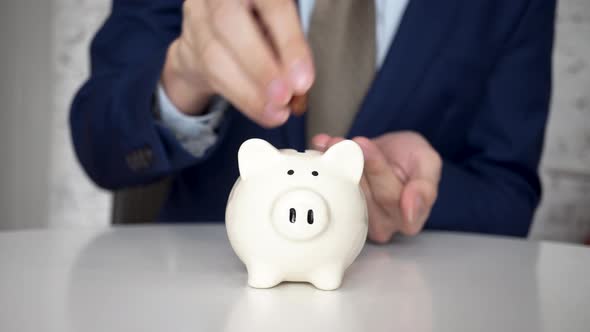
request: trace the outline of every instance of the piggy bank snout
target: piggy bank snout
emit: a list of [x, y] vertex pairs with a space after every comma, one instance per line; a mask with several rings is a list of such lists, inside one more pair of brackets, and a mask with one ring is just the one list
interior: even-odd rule
[[329, 213], [328, 206], [325, 200], [321, 195], [314, 191], [309, 189], [294, 189], [281, 194], [276, 200], [273, 206], [272, 217], [272, 222], [274, 227], [281, 236], [291, 240], [308, 240], [317, 236], [323, 232], [329, 223]]

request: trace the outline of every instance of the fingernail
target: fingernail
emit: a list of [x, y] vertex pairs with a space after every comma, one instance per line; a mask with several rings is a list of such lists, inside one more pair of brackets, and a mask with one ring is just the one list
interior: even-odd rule
[[326, 148], [326, 142], [317, 142], [314, 144], [316, 149], [322, 151]]
[[318, 138], [313, 141], [314, 145], [317, 150], [324, 150], [327, 146], [329, 139], [328, 137], [323, 137], [323, 139]]
[[270, 82], [267, 91], [268, 97], [273, 103], [278, 104], [283, 104], [283, 105], [287, 103], [289, 98], [289, 90], [287, 85], [283, 80], [279, 79], [275, 79]]
[[293, 84], [294, 89], [298, 92], [306, 92], [310, 88], [312, 83], [312, 79], [311, 66], [307, 63], [303, 61], [299, 61], [294, 64], [291, 69], [290, 76], [291, 83]]
[[418, 197], [414, 200], [414, 204], [410, 210], [408, 218], [409, 223], [412, 224], [423, 218], [425, 213], [425, 205], [424, 201], [422, 197]]

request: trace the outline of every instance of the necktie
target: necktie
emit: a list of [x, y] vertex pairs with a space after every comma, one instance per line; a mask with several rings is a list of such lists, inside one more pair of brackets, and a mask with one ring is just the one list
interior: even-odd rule
[[316, 71], [316, 80], [309, 94], [309, 111], [306, 116], [307, 120], [306, 137], [309, 146], [312, 137], [319, 133], [326, 133], [335, 136], [344, 136], [348, 131], [354, 119], [374, 77], [376, 64], [375, 27], [375, 7], [374, 0], [316, 0], [308, 34], [308, 39], [312, 50]]

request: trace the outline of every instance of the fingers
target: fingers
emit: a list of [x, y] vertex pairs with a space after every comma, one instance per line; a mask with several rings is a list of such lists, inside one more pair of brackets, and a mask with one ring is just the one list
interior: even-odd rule
[[418, 178], [427, 179], [437, 183], [439, 182], [442, 163], [440, 156], [424, 137], [417, 133], [407, 131], [388, 134], [376, 138], [375, 142], [386, 154], [390, 163], [400, 167], [402, 173], [406, 175], [408, 179], [411, 178], [415, 179]]
[[402, 233], [409, 235], [415, 235], [421, 230], [430, 213], [432, 207], [435, 203], [441, 174], [442, 164], [441, 158], [432, 146], [421, 135], [411, 132], [400, 132], [382, 136], [375, 141], [386, 154], [390, 162], [400, 166], [400, 171], [407, 176], [400, 203], [404, 222], [401, 226]]
[[[194, 32], [195, 38], [193, 47], [201, 60], [201, 66], [200, 70], [207, 79], [208, 83], [213, 89], [221, 94], [233, 104], [243, 111], [244, 114], [253, 120], [264, 126], [269, 127], [280, 125], [287, 120], [289, 113], [286, 108], [274, 110], [265, 108], [265, 98], [263, 93], [245, 72], [226, 47], [217, 39], [213, 35], [207, 24], [203, 24], [198, 27], [198, 31]], [[192, 57], [193, 51], [181, 52], [182, 53], [186, 53], [185, 58]], [[182, 48], [184, 44], [180, 43], [178, 48]]]
[[[278, 112], [284, 113], [287, 108], [287, 104], [294, 94], [303, 94], [309, 89], [313, 81], [313, 71], [310, 52], [299, 22], [295, 2], [290, 0], [272, 1], [255, 0], [251, 1], [217, 0], [208, 2], [213, 29], [226, 48], [230, 50], [233, 56], [264, 96], [267, 103], [254, 114], [247, 109], [245, 113], [251, 118], [259, 120], [261, 109], [263, 118]], [[285, 114], [273, 118], [283, 119]]]
[[392, 217], [396, 217], [399, 206], [399, 201], [401, 196], [402, 184], [400, 180], [393, 171], [385, 156], [376, 144], [367, 138], [363, 137], [358, 137], [353, 139], [361, 148], [365, 157], [365, 164], [364, 173], [371, 189], [374, 200]]
[[329, 135], [325, 134], [317, 134], [319, 135], [315, 135], [312, 139], [312, 146], [317, 150], [323, 152], [327, 149], [328, 145], [328, 141], [329, 142], [331, 138]]
[[365, 176], [362, 176], [360, 185], [365, 196], [367, 206], [369, 223], [368, 224], [368, 239], [379, 244], [384, 244], [390, 241], [392, 237], [398, 229], [398, 222], [392, 218], [375, 202], [369, 185]]
[[313, 147], [317, 150], [321, 152], [324, 152], [334, 145], [344, 140], [346, 140], [342, 137], [332, 137], [326, 134], [319, 134], [313, 137], [311, 142]]
[[175, 51], [170, 61], [174, 65], [166, 65], [166, 74], [166, 87], [174, 86], [173, 101], [177, 104], [185, 104], [187, 109], [199, 104], [203, 105], [202, 98], [191, 97], [191, 95], [211, 95], [215, 93], [222, 95], [248, 117], [264, 127], [276, 127], [286, 122], [289, 116], [289, 102], [294, 94], [303, 95], [312, 84], [314, 75], [311, 55], [303, 34], [294, 1], [288, 0], [185, 0], [183, 7], [183, 26], [181, 36], [171, 46]]
[[289, 86], [280, 79], [281, 75], [278, 64], [247, 6], [240, 2], [229, 0], [207, 2], [207, 20], [194, 18], [194, 31], [197, 47], [197, 53], [203, 64], [204, 71], [214, 89], [225, 97], [248, 117], [263, 126], [272, 127], [283, 124], [289, 118], [289, 111], [286, 106], [291, 94]]
[[432, 183], [437, 187], [440, 180], [442, 167], [442, 161], [440, 156], [428, 142], [424, 142], [425, 144], [415, 150], [414, 153], [413, 163], [409, 163], [411, 168], [407, 171], [410, 179], [421, 179]]
[[208, 2], [211, 24], [214, 32], [221, 42], [229, 51], [253, 82], [264, 92], [271, 106], [285, 106], [291, 96], [291, 89], [288, 83], [283, 80], [280, 65], [273, 54], [273, 50], [263, 34], [262, 30], [252, 14], [251, 9], [243, 3], [233, 0], [217, 0]]
[[436, 200], [437, 194], [437, 185], [430, 181], [422, 179], [418, 179], [414, 180], [410, 180], [406, 185], [403, 190], [400, 204], [403, 216], [403, 222], [400, 227], [401, 232], [406, 235], [417, 235], [424, 226], [424, 225]]
[[[369, 221], [368, 230], [368, 236], [371, 241], [382, 244], [390, 241], [392, 237], [399, 229], [402, 217], [400, 213], [399, 204], [399, 199], [401, 195], [401, 185], [399, 181], [389, 165], [374, 143], [365, 138], [356, 138], [353, 140], [362, 147], [365, 158], [365, 169], [360, 184], [365, 196], [368, 212]], [[313, 137], [312, 142], [313, 146], [318, 150], [323, 152], [344, 139], [341, 137], [334, 137], [324, 134], [320, 134]]]
[[295, 0], [253, 0], [262, 20], [267, 28], [269, 32], [272, 42], [276, 49], [283, 67], [284, 73], [289, 79], [290, 83], [296, 94], [300, 95], [306, 93], [312, 85], [314, 78], [313, 60], [300, 23]]
[[[400, 166], [391, 164], [389, 160], [396, 160], [387, 156], [385, 152], [375, 142], [363, 137], [358, 137], [353, 140], [361, 146], [365, 159], [365, 169], [360, 184], [366, 199], [369, 221], [368, 237], [371, 241], [382, 244], [389, 242], [395, 233], [399, 231], [406, 235], [415, 235], [422, 229], [436, 198], [436, 191], [437, 185], [426, 176], [424, 179], [418, 178], [412, 178]], [[334, 137], [324, 134], [320, 134], [313, 137], [312, 142], [313, 146], [320, 151], [325, 151], [344, 139], [340, 137]], [[423, 174], [420, 172], [412, 172], [412, 175]]]
[[364, 174], [371, 192], [371, 200], [367, 200], [367, 206], [370, 212], [369, 221], [369, 238], [373, 241], [379, 243], [387, 243], [398, 230], [403, 222], [400, 207], [400, 201], [403, 185], [399, 177], [395, 174], [394, 169], [388, 162], [386, 157], [376, 144], [367, 138], [363, 137], [357, 137], [353, 140], [358, 143], [361, 147], [365, 156], [365, 165]]
[[[203, 55], [205, 59], [209, 59], [208, 62], [217, 64], [213, 67], [209, 67], [210, 80], [214, 89], [226, 97], [232, 104], [236, 106], [248, 117], [254, 121], [265, 127], [272, 127], [277, 126], [286, 122], [289, 116], [289, 110], [284, 107], [270, 107], [264, 104], [264, 98], [250, 79], [241, 69], [228, 52], [224, 51], [221, 46], [217, 47], [212, 45], [206, 54]], [[238, 89], [234, 88], [237, 85], [242, 87]]]
[[[385, 135], [373, 140], [363, 137], [359, 137], [352, 139], [362, 148], [365, 159], [364, 175], [361, 181], [361, 186], [366, 197], [369, 216], [369, 239], [378, 243], [387, 243], [398, 230], [407, 235], [415, 235], [420, 232], [424, 225], [436, 200], [442, 165], [442, 162], [438, 154], [423, 137], [418, 134], [409, 132], [401, 132]], [[331, 137], [325, 134], [319, 134], [312, 139], [312, 143], [317, 150], [324, 151], [344, 139], [339, 137]]]

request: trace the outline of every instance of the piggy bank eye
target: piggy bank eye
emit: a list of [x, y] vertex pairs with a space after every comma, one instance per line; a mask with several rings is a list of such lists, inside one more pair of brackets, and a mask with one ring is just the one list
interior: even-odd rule
[[289, 175], [293, 175], [294, 174], [294, 170], [290, 169], [292, 170], [288, 170], [287, 174]]
[[312, 174], [314, 176], [318, 176], [319, 174], [317, 171], [313, 171]]

